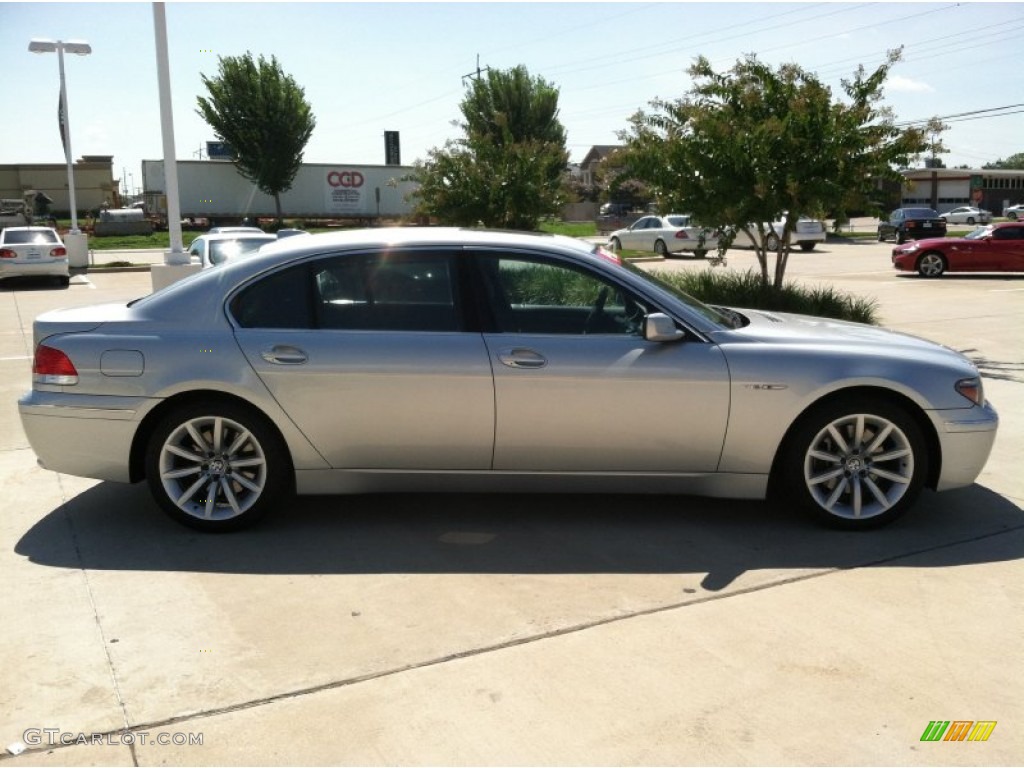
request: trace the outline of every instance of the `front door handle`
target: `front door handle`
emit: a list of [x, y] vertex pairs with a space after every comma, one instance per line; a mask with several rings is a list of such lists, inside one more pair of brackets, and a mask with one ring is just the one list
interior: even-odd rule
[[525, 348], [516, 348], [499, 351], [498, 358], [504, 365], [515, 368], [530, 368], [532, 369], [544, 367], [548, 361], [543, 355], [533, 350]]
[[293, 346], [285, 345], [276, 345], [270, 349], [262, 351], [261, 356], [266, 362], [284, 365], [296, 365], [305, 363], [308, 359], [307, 354], [301, 349]]

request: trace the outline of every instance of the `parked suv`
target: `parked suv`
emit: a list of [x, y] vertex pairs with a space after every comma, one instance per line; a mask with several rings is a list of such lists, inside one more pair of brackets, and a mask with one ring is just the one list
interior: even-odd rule
[[947, 225], [945, 220], [934, 209], [913, 207], [896, 209], [890, 216], [888, 221], [881, 222], [878, 227], [878, 241], [885, 241], [891, 237], [895, 238], [898, 245], [910, 240], [915, 240], [927, 237], [945, 237]]

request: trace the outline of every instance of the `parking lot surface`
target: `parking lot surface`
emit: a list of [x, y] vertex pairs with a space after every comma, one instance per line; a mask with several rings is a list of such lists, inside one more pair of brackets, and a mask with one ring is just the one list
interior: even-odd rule
[[[38, 468], [18, 421], [16, 400], [29, 386], [32, 318], [47, 308], [133, 299], [150, 291], [150, 274], [87, 272], [65, 290], [33, 285], [0, 285], [0, 478], [5, 493], [0, 521], [0, 580], [5, 588], [0, 674], [0, 745], [24, 753], [0, 757], [9, 765], [316, 765], [711, 764], [1018, 765], [1024, 752], [1024, 617], [1024, 473], [1024, 275], [947, 276], [933, 281], [892, 271], [888, 244], [825, 244], [790, 258], [789, 277], [877, 298], [883, 326], [940, 341], [977, 361], [1003, 423], [991, 458], [975, 486], [942, 494], [925, 492], [914, 511], [890, 527], [861, 535], [822, 529], [789, 511], [762, 504], [673, 497], [419, 495], [299, 498], [252, 530], [221, 536], [197, 534], [165, 518], [142, 485], [124, 486], [59, 475]], [[921, 741], [930, 721], [996, 721], [988, 741]], [[651, 269], [708, 269], [699, 259], [646, 263]], [[754, 267], [752, 252], [731, 253], [726, 270]]]

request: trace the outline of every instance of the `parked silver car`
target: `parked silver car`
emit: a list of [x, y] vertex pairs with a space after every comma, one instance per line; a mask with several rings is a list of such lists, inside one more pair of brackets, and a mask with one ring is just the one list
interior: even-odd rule
[[130, 303], [50, 311], [34, 321], [33, 389], [18, 402], [25, 433], [44, 468], [111, 481], [147, 481], [161, 507], [181, 522], [207, 531], [241, 527], [272, 509], [285, 514], [284, 494], [453, 491], [608, 492], [680, 493], [755, 499], [771, 494], [839, 526], [862, 529], [888, 522], [904, 512], [925, 485], [941, 490], [972, 484], [987, 460], [998, 424], [975, 366], [960, 354], [928, 341], [869, 326], [761, 311], [717, 309], [703, 305], [602, 248], [564, 237], [452, 229], [410, 228], [364, 230], [289, 238]]
[[961, 206], [941, 214], [940, 217], [950, 224], [966, 224], [970, 225], [991, 223], [992, 215], [989, 211], [975, 207], [969, 206]]
[[624, 249], [651, 251], [663, 257], [684, 252], [690, 252], [699, 257], [704, 257], [708, 251], [716, 249], [718, 244], [717, 239], [711, 231], [696, 224], [688, 214], [670, 214], [665, 216], [650, 215], [642, 217], [628, 227], [614, 231], [609, 237], [608, 246], [613, 251]]

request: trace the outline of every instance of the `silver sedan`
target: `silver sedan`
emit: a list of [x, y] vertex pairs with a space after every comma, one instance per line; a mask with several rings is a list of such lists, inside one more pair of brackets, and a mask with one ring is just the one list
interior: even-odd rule
[[33, 388], [18, 403], [25, 432], [42, 465], [57, 472], [121, 482], [146, 481], [161, 507], [182, 523], [209, 531], [242, 527], [269, 511], [287, 514], [286, 494], [455, 491], [680, 493], [751, 499], [772, 495], [840, 527], [867, 529], [902, 515], [925, 486], [941, 490], [972, 484], [987, 460], [999, 420], [985, 399], [978, 371], [966, 358], [937, 344], [873, 327], [770, 312], [706, 307], [601, 248], [563, 237], [461, 230], [408, 228], [368, 230], [290, 238], [130, 303], [60, 310], [42, 315], [34, 322]]
[[941, 214], [941, 218], [945, 220], [949, 223], [974, 225], [975, 224], [986, 224], [991, 222], [992, 218], [992, 213], [986, 210], [968, 206], [963, 206], [951, 210], [945, 213]]
[[717, 239], [708, 229], [700, 227], [693, 222], [691, 216], [684, 214], [671, 214], [664, 216], [643, 216], [627, 228], [615, 231], [609, 236], [608, 247], [614, 251], [625, 249], [651, 251], [664, 257], [673, 254], [690, 252], [699, 257], [704, 257], [709, 250], [716, 250], [718, 243]]

